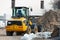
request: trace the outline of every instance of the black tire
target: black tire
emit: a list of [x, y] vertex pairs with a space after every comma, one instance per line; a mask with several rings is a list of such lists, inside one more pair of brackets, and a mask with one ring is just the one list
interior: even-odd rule
[[42, 25], [38, 25], [38, 32], [41, 32], [42, 30]]
[[27, 29], [26, 33], [29, 34], [31, 33], [31, 29], [30, 25]]
[[16, 32], [17, 37], [18, 36], [23, 34], [20, 32]]
[[34, 27], [34, 33], [37, 33], [38, 31], [38, 27], [36, 27], [38, 26]]
[[13, 32], [10, 32], [8, 31], [6, 32], [7, 36], [13, 36]]

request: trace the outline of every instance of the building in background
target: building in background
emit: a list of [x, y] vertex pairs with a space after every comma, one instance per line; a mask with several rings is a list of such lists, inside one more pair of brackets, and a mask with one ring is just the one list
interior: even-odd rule
[[14, 6], [19, 7], [17, 6], [21, 7], [19, 6], [25, 6], [31, 8], [32, 8], [33, 11], [29, 13], [31, 14], [28, 15], [35, 16], [42, 16], [45, 12], [46, 11], [53, 10], [53, 4], [51, 4], [52, 2], [52, 0], [47, 1], [49, 0], [16, 0], [15, 4], [17, 4]]
[[[47, 1], [49, 0], [15, 0], [16, 2], [15, 1], [15, 6], [25, 6], [31, 8], [32, 8], [32, 13], [31, 11], [30, 15], [35, 16], [41, 16], [46, 12], [44, 11], [53, 10], [53, 7], [52, 0]], [[9, 19], [11, 17], [12, 13], [11, 4], [12, 0], [0, 0], [0, 4], [3, 4], [1, 5], [0, 6], [0, 14], [6, 13], [7, 17], [8, 15], [7, 19]]]

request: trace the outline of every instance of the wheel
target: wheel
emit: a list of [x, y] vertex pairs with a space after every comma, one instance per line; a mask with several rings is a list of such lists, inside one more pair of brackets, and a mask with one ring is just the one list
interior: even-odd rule
[[7, 36], [13, 36], [13, 32], [10, 32], [8, 31], [6, 32]]
[[30, 34], [31, 33], [31, 29], [30, 25], [27, 29], [27, 33]]
[[37, 33], [38, 31], [38, 27], [34, 27], [34, 33]]
[[41, 32], [42, 30], [42, 25], [38, 25], [38, 32]]
[[22, 34], [21, 32], [16, 32], [16, 36], [17, 34], [18, 36]]

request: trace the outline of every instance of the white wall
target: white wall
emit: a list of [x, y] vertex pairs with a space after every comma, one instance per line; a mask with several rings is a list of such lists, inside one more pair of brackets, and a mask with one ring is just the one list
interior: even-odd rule
[[[29, 7], [33, 9], [32, 13], [30, 13], [30, 15], [41, 15], [40, 4], [40, 0], [36, 1], [38, 0], [17, 0], [19, 1], [16, 0], [16, 5], [14, 6], [24, 6]], [[38, 13], [39, 14], [37, 14], [37, 13]]]
[[7, 19], [10, 18], [11, 14], [11, 0], [0, 0], [0, 15], [4, 15], [5, 12], [7, 15]]
[[[40, 9], [40, 1], [42, 0], [16, 0], [16, 6], [19, 6], [17, 5], [22, 6], [32, 7], [33, 8], [33, 12], [29, 15], [43, 15], [45, 9], [48, 11], [50, 9], [54, 9], [52, 7], [51, 0], [44, 0], [44, 9], [45, 7], [44, 11], [43, 9]], [[7, 18], [8, 20], [11, 16], [12, 11], [11, 10], [11, 0], [0, 0], [0, 15], [3, 15], [5, 13], [7, 14]]]
[[47, 11], [51, 9], [53, 9], [52, 2], [54, 1], [50, 0], [44, 0], [44, 9], [39, 8], [41, 7], [40, 4], [41, 6], [40, 2], [41, 4], [41, 0], [17, 0], [19, 1], [16, 0], [16, 5], [14, 6], [26, 6], [32, 8], [33, 8], [32, 14], [31, 12], [30, 15], [43, 15], [46, 9], [46, 11]]

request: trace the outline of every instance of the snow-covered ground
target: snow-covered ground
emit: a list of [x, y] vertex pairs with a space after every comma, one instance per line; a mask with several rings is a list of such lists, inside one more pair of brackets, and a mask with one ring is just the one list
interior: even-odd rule
[[51, 37], [51, 33], [53, 32], [38, 32], [40, 33], [32, 34], [34, 33], [29, 34], [25, 34], [22, 38], [21, 36], [21, 40], [31, 40], [35, 38], [47, 38]]

